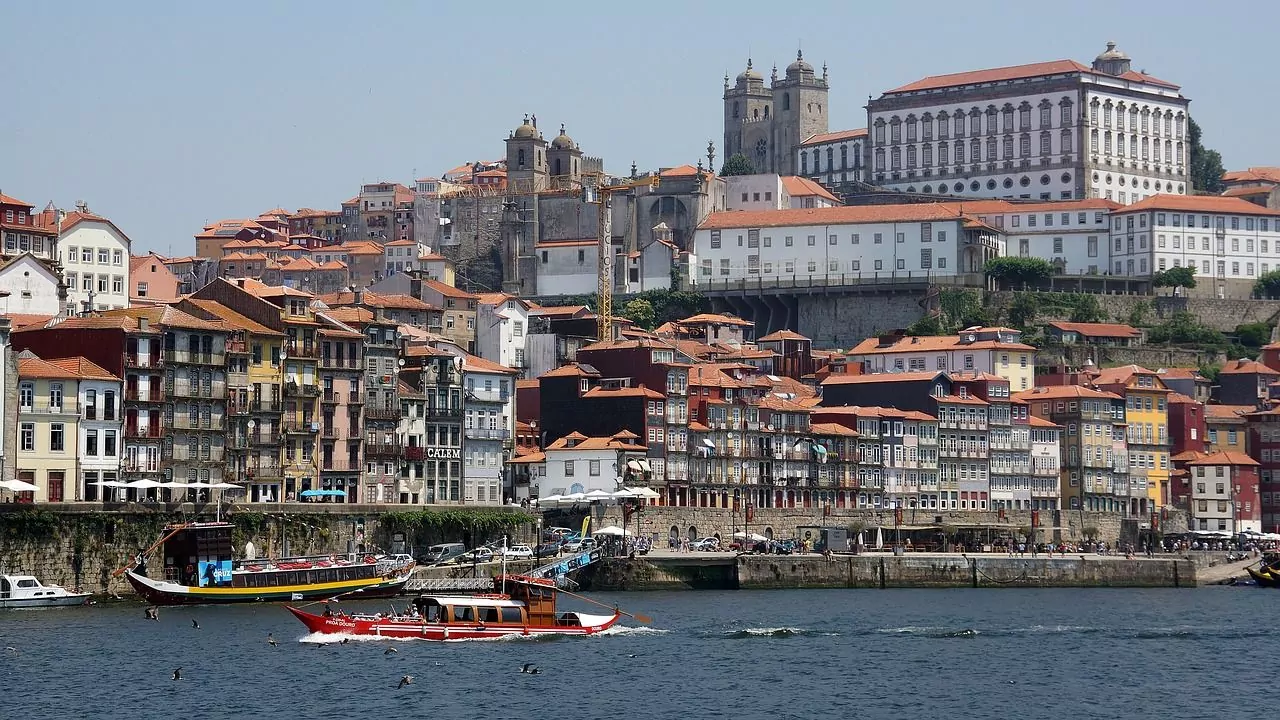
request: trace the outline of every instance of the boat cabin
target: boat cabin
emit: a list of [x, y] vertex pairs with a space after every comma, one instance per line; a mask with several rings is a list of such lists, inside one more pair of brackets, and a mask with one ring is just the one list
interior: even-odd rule
[[[449, 596], [427, 595], [418, 598], [413, 602], [417, 613], [428, 623], [479, 625], [511, 625], [576, 627], [582, 625], [578, 615], [572, 612], [556, 613], [557, 589], [551, 580], [522, 577], [518, 579], [495, 577], [495, 593], [466, 596]], [[504, 586], [509, 594], [501, 592]]]
[[232, 523], [192, 523], [167, 527], [162, 552], [164, 560], [164, 579], [188, 586], [209, 587], [231, 587], [233, 582], [232, 571]]
[[45, 595], [52, 596], [56, 594], [55, 590], [46, 588], [33, 576], [20, 576], [2, 575], [0, 579], [0, 600], [4, 599], [37, 597]]

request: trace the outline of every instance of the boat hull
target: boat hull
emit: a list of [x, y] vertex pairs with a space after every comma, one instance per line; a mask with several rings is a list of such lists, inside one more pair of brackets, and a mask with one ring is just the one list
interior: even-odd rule
[[374, 619], [341, 615], [316, 615], [288, 605], [287, 609], [313, 633], [370, 636], [394, 639], [417, 639], [435, 641], [455, 641], [489, 639], [511, 636], [564, 635], [594, 635], [612, 627], [621, 617], [620, 613], [599, 616], [578, 614], [582, 625], [535, 626], [514, 624], [446, 624], [415, 621], [405, 618], [392, 618]]
[[1259, 586], [1268, 587], [1280, 587], [1280, 578], [1272, 568], [1264, 568], [1260, 570], [1249, 567], [1245, 569], [1251, 577], [1256, 581]]
[[86, 605], [90, 603], [90, 593], [70, 593], [62, 596], [50, 596], [14, 599], [0, 599], [0, 609], [34, 609], [60, 607], [69, 607]]
[[408, 573], [390, 578], [376, 578], [326, 583], [285, 585], [273, 587], [196, 587], [148, 578], [131, 571], [126, 571], [126, 577], [136, 592], [146, 601], [155, 605], [231, 604], [257, 602], [285, 602], [312, 599], [323, 599], [339, 596], [352, 599], [372, 599], [393, 597], [401, 593], [410, 576]]

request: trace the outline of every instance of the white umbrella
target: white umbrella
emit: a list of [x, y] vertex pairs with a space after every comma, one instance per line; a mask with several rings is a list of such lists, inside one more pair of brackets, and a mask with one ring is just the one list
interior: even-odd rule
[[231, 483], [225, 482], [220, 482], [212, 485], [211, 487], [214, 489], [233, 489], [235, 490], [244, 489], [243, 486]]
[[634, 496], [639, 498], [654, 499], [661, 497], [659, 493], [648, 487], [643, 487], [641, 488], [636, 488], [630, 489]]
[[545, 504], [558, 504], [563, 498], [559, 495], [552, 495], [539, 499], [538, 502], [540, 505]]
[[592, 535], [607, 535], [616, 536], [631, 535], [631, 532], [616, 526], [606, 526], [595, 531]]
[[875, 546], [878, 549], [882, 549], [884, 545], [883, 538], [883, 529], [877, 526], [877, 530]]
[[764, 542], [769, 541], [767, 537], [760, 535], [756, 533], [751, 533], [750, 538], [753, 542]]
[[160, 484], [160, 487], [172, 489], [182, 488], [186, 488], [189, 486], [185, 483], [174, 481], [169, 481]]
[[126, 483], [121, 482], [119, 481], [109, 480], [107, 481], [100, 481], [96, 483], [104, 487], [114, 488], [127, 487]]
[[733, 534], [734, 539], [735, 538], [746, 538], [748, 534], [744, 531], [738, 531]]
[[140, 479], [124, 484], [124, 487], [138, 489], [148, 489], [161, 487], [163, 483], [150, 479]]
[[614, 499], [630, 499], [638, 497], [633, 489], [623, 488], [611, 494]]
[[210, 483], [197, 481], [199, 482], [191, 483], [187, 484], [187, 487], [195, 489], [208, 489], [214, 487]]
[[584, 499], [591, 501], [607, 500], [613, 498], [612, 494], [603, 490], [597, 489], [585, 494]]
[[586, 498], [585, 494], [581, 492], [572, 493], [563, 497], [561, 502], [580, 502], [585, 500]]
[[16, 491], [33, 492], [39, 489], [37, 485], [24, 481], [15, 479], [0, 481], [0, 487], [11, 490]]

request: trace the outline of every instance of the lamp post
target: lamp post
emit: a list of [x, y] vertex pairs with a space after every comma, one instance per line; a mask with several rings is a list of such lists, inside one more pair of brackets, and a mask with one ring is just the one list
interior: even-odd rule
[[246, 423], [247, 432], [246, 439], [245, 469], [247, 470], [250, 457], [253, 453], [252, 446], [253, 438], [257, 422], [251, 418]]

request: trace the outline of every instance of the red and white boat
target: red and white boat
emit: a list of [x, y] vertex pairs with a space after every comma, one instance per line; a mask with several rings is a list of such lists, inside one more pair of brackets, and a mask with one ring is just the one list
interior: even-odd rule
[[[468, 595], [424, 595], [415, 599], [410, 609], [404, 614], [348, 614], [327, 604], [323, 614], [312, 614], [291, 606], [287, 608], [313, 633], [359, 635], [391, 638], [454, 641], [494, 638], [512, 635], [592, 635], [612, 627], [625, 613], [613, 607], [611, 614], [601, 615], [557, 611], [556, 602], [559, 591], [552, 580], [522, 576], [507, 576], [494, 578], [495, 593]], [[589, 602], [595, 601], [574, 595]], [[642, 616], [631, 616], [646, 621]]]

